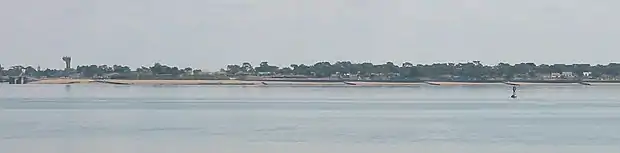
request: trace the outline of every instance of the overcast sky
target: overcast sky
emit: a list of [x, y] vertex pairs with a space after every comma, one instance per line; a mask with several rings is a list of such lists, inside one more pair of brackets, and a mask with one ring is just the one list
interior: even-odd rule
[[620, 62], [620, 1], [616, 0], [20, 0], [3, 2], [0, 6], [0, 64], [7, 66], [16, 64], [39, 65], [44, 68], [63, 68], [61, 56], [72, 56], [74, 65], [89, 64], [125, 64], [133, 67], [151, 64], [155, 62], [183, 67], [188, 66], [216, 70], [228, 64], [235, 64], [247, 61], [257, 64], [262, 60], [281, 66], [296, 63], [312, 64], [318, 61], [350, 60], [356, 62], [369, 62], [382, 63], [389, 61], [400, 63], [407, 61], [417, 63], [481, 61], [487, 64], [494, 64], [498, 62], [575, 63], [599, 63]]

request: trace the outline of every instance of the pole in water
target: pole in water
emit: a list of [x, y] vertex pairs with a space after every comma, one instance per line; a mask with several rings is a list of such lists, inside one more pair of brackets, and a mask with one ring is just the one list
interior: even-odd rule
[[512, 86], [514, 87], [512, 88], [513, 92], [511, 96], [509, 97], [513, 98], [517, 98], [516, 93], [516, 86]]

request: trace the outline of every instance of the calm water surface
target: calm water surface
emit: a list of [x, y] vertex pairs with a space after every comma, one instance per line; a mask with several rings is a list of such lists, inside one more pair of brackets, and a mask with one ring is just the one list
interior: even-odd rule
[[66, 85], [16, 85], [0, 84], [0, 153], [170, 153], [174, 152], [193, 153], [215, 152], [220, 153], [276, 152], [299, 153], [333, 152], [338, 153], [376, 153], [380, 152], [401, 153], [422, 152], [445, 153], [538, 153], [561, 152], [565, 153], [620, 152], [620, 86], [525, 86], [518, 89], [519, 99], [509, 99], [511, 88], [507, 86], [462, 87], [442, 87], [432, 86], [387, 88], [375, 87], [251, 87], [161, 86]]

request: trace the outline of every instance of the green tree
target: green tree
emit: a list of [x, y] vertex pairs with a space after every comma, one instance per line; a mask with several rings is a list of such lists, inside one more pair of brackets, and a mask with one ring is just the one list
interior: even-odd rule
[[232, 75], [236, 74], [240, 72], [244, 72], [244, 70], [241, 66], [237, 65], [228, 65], [226, 69], [225, 70], [226, 73], [230, 75]]
[[242, 62], [241, 70], [242, 72], [249, 73], [254, 73], [255, 71], [252, 65], [248, 62], [244, 62], [243, 64]]
[[267, 63], [269, 62], [263, 61], [265, 62], [261, 62], [258, 67], [257, 67], [253, 69], [257, 72], [277, 72], [279, 68], [276, 66], [272, 66]]
[[26, 68], [20, 65], [15, 65], [17, 66], [11, 66], [10, 69], [6, 70], [6, 75], [11, 76], [18, 76], [22, 75], [22, 70]]
[[161, 74], [165, 74], [166, 72], [166, 70], [167, 66], [165, 66], [160, 63], [154, 63], [153, 66], [149, 67], [149, 71], [150, 69], [151, 71], [154, 75]]
[[505, 63], [500, 63], [495, 67], [497, 71], [499, 71], [500, 76], [507, 80], [512, 80], [510, 79], [514, 78], [515, 73], [514, 68], [512, 65]]
[[119, 65], [113, 65], [112, 68], [112, 72], [117, 73], [127, 73], [131, 72], [131, 68], [127, 66]]
[[403, 63], [402, 66], [401, 65], [399, 73], [400, 73], [402, 78], [407, 79], [414, 79], [422, 76], [419, 70], [418, 71], [418, 67], [415, 67], [412, 63], [408, 62]]
[[380, 71], [378, 72], [387, 74], [390, 73], [398, 73], [399, 71], [399, 67], [394, 64], [393, 62], [386, 62], [386, 63], [380, 66]]
[[100, 66], [94, 65], [82, 66], [81, 65], [76, 67], [76, 71], [82, 75], [84, 77], [89, 77], [100, 76], [104, 74], [105, 73], [103, 69], [100, 68], [104, 66]]
[[291, 66], [289, 67], [293, 68], [293, 74], [300, 75], [306, 75], [308, 76], [312, 74], [312, 72], [311, 67], [303, 64], [298, 65], [296, 64], [291, 64]]
[[319, 62], [315, 64], [311, 67], [311, 73], [316, 77], [328, 77], [332, 74], [334, 74], [332, 70], [332, 66], [330, 62]]
[[196, 75], [200, 75], [202, 72], [202, 70], [198, 69], [194, 69], [192, 72], [192, 74]]
[[276, 73], [285, 75], [289, 75], [293, 74], [294, 71], [292, 71], [294, 70], [288, 67], [284, 67], [280, 69], [278, 69]]
[[183, 69], [183, 73], [188, 74], [193, 73], [193, 68], [189, 67]]
[[24, 75], [31, 76], [37, 76], [39, 75], [37, 70], [31, 66], [28, 66], [24, 68]]
[[136, 69], [136, 72], [141, 73], [151, 73], [151, 71], [149, 67], [141, 66], [141, 67]]

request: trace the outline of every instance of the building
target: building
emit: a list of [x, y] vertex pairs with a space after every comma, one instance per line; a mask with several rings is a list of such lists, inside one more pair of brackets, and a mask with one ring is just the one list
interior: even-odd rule
[[591, 77], [592, 72], [583, 72], [583, 76], [585, 77], [589, 77], [587, 78]]
[[561, 75], [562, 78], [574, 78], [575, 76], [573, 72], [562, 72]]
[[551, 79], [558, 79], [562, 77], [562, 74], [560, 73], [551, 73], [550, 76]]
[[62, 57], [63, 62], [64, 60], [65, 66], [65, 70], [67, 70], [67, 71], [71, 69], [71, 59], [72, 61], [71, 57], [67, 56], [63, 56], [65, 57]]

